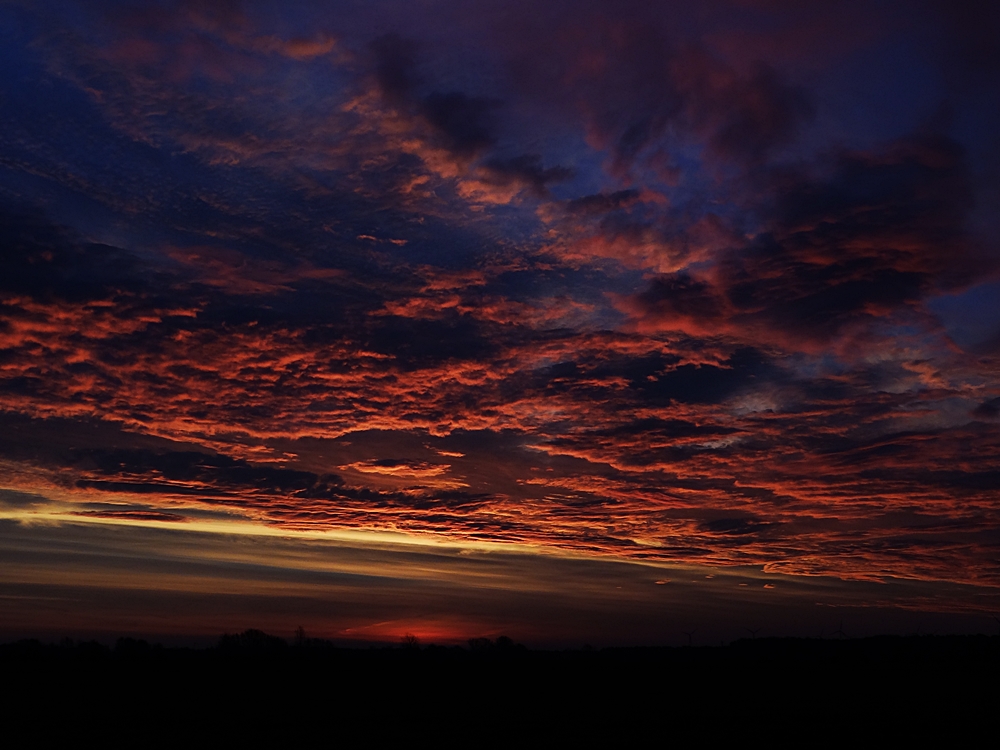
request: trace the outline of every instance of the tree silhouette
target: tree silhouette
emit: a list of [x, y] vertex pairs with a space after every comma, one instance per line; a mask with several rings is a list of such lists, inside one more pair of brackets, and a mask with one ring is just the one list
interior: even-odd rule
[[220, 637], [218, 648], [222, 650], [236, 650], [271, 651], [286, 648], [288, 644], [283, 638], [271, 635], [257, 629], [249, 629], [237, 634], [226, 634]]
[[508, 653], [527, 650], [525, 646], [517, 643], [512, 639], [505, 635], [501, 635], [495, 641], [484, 637], [468, 639], [468, 644], [471, 651], [478, 653]]

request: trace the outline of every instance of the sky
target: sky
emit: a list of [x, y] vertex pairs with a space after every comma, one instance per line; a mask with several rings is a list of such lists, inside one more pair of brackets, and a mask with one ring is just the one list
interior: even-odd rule
[[1000, 90], [1000, 7], [991, 2], [593, 1], [162, 2], [7, 0], [0, 12], [0, 636], [120, 635], [203, 640], [250, 627], [357, 642], [395, 642], [407, 632], [440, 644], [505, 634], [533, 646], [713, 644], [752, 634], [838, 637], [886, 632], [993, 632], [1000, 607]]

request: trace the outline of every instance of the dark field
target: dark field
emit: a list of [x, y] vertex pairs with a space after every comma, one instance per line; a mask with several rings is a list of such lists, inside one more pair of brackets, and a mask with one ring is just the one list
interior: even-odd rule
[[7, 696], [3, 703], [7, 730], [35, 740], [46, 736], [144, 744], [209, 739], [283, 745], [375, 744], [416, 741], [519, 742], [534, 738], [585, 742], [599, 738], [609, 741], [706, 742], [719, 738], [785, 738], [814, 745], [833, 737], [866, 741], [934, 737], [951, 742], [978, 729], [989, 729], [996, 711], [1000, 637], [974, 636], [879, 637], [853, 640], [746, 639], [721, 647], [530, 651], [506, 639], [473, 641], [467, 648], [433, 646], [342, 648], [318, 639], [302, 639], [294, 645], [252, 630], [206, 649], [168, 648], [123, 638], [112, 649], [94, 642], [46, 645], [30, 640], [0, 646], [0, 660]]

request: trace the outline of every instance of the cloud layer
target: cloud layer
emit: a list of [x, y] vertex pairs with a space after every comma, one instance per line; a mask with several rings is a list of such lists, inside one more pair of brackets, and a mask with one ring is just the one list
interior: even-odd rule
[[[903, 25], [891, 11], [857, 3], [842, 12], [869, 29], [860, 36], [825, 11], [771, 3], [711, 3], [698, 16], [596, 2], [515, 22], [494, 5], [441, 4], [433, 22], [403, 7], [390, 25], [374, 11], [328, 16], [319, 11], [251, 3], [61, 4], [4, 8], [0, 129], [0, 427], [6, 506], [23, 511], [56, 496], [84, 514], [173, 522], [216, 511], [287, 529], [390, 529], [666, 562], [758, 566], [785, 573], [871, 579], [893, 576], [1000, 585], [1000, 448], [997, 280], [995, 110], [983, 105], [998, 82], [987, 40], [974, 61], [952, 43], [964, 27], [932, 3]], [[954, 319], [979, 320], [975, 340], [958, 335]], [[962, 64], [978, 72], [957, 88], [948, 76]], [[892, 68], [893, 54], [914, 64]]]

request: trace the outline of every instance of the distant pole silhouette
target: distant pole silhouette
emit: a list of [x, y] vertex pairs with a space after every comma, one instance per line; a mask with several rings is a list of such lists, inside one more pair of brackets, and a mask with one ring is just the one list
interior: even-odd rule
[[998, 626], [998, 635], [1000, 635], [1000, 618], [999, 618], [995, 616], [992, 618], [997, 622]]
[[843, 623], [841, 621], [839, 626], [837, 630], [833, 631], [832, 635], [838, 635], [842, 638], [848, 638], [842, 627]]
[[753, 629], [749, 628], [745, 628], [745, 630], [751, 634], [752, 640], [755, 640], [756, 636], [756, 634], [762, 629], [760, 628]]
[[697, 632], [695, 628], [691, 631], [682, 631], [688, 638], [688, 647], [692, 646], [693, 640], [693, 634]]

